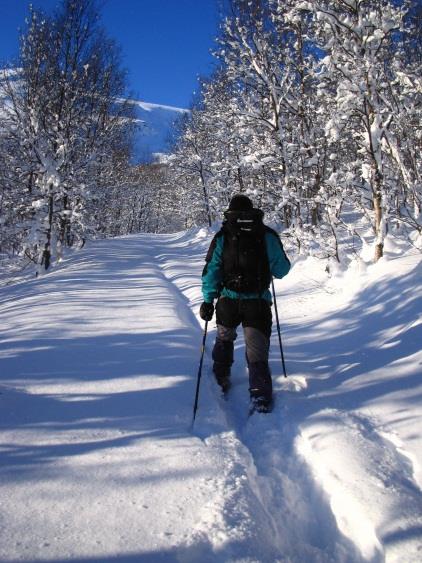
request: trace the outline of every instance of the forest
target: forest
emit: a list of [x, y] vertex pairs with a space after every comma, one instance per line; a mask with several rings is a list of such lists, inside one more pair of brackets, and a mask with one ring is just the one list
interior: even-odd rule
[[20, 57], [3, 68], [0, 77], [0, 253], [2, 260], [18, 259], [42, 272], [59, 260], [66, 248], [80, 248], [89, 239], [145, 232], [169, 232], [218, 222], [233, 193], [246, 193], [265, 213], [266, 220], [282, 234], [283, 241], [291, 254], [316, 256], [332, 264], [345, 264], [369, 247], [373, 261], [382, 257], [386, 235], [403, 239], [420, 249], [422, 234], [421, 125], [422, 103], [422, 6], [418, 0], [228, 0], [221, 8], [220, 32], [214, 43], [215, 71], [203, 81], [190, 109], [176, 124], [167, 160], [154, 163], [135, 162], [132, 157], [135, 122], [127, 75], [122, 68], [118, 45], [104, 32], [96, 0], [64, 0], [52, 16], [32, 9], [20, 39]]

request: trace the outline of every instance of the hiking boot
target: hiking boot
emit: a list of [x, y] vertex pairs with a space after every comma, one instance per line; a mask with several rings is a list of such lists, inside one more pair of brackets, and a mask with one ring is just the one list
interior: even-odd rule
[[252, 389], [250, 399], [251, 412], [269, 413], [272, 409], [272, 398], [261, 395], [254, 395], [253, 392], [259, 391]]
[[249, 363], [249, 387], [251, 399], [254, 398], [262, 398], [267, 401], [271, 402], [272, 392], [272, 382], [268, 362], [261, 361], [259, 362], [253, 362]]

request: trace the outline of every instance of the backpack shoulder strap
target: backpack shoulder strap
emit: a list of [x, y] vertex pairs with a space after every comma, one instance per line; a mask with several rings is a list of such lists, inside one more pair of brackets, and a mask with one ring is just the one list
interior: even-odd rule
[[212, 260], [212, 257], [217, 244], [217, 240], [221, 237], [224, 236], [224, 231], [222, 227], [215, 235], [212, 240], [205, 259], [205, 262], [208, 263]]

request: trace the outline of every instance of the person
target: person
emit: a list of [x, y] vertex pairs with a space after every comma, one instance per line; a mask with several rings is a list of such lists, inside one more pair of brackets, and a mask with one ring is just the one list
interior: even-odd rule
[[214, 376], [224, 392], [230, 388], [230, 375], [234, 354], [234, 342], [236, 338], [238, 325], [242, 324], [245, 338], [246, 358], [249, 374], [249, 391], [252, 404], [258, 410], [265, 412], [271, 410], [272, 400], [272, 381], [268, 362], [272, 321], [271, 305], [272, 299], [270, 288], [272, 277], [283, 278], [289, 271], [291, 266], [280, 239], [276, 232], [263, 223], [264, 213], [259, 209], [254, 208], [251, 200], [243, 194], [237, 194], [232, 197], [221, 228], [213, 238], [206, 256], [202, 277], [202, 292], [204, 300], [200, 307], [200, 317], [206, 321], [211, 321], [214, 313], [214, 301], [217, 300], [216, 309], [217, 334], [212, 353]]

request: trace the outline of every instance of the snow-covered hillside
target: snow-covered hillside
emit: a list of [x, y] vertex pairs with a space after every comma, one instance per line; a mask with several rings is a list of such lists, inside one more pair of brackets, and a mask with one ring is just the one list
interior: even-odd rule
[[157, 153], [169, 153], [169, 143], [172, 137], [174, 122], [189, 110], [138, 101], [134, 101], [139, 128], [136, 135], [135, 152], [135, 159], [143, 161], [148, 161]]
[[1, 338], [0, 343], [0, 561], [239, 562], [343, 563], [368, 562], [418, 563], [422, 556], [422, 383], [422, 321], [421, 254], [411, 249], [387, 248], [386, 258], [367, 268], [360, 264], [343, 276], [329, 279], [320, 262], [309, 259], [296, 262], [290, 274], [276, 285], [289, 378], [283, 378], [276, 333], [273, 337], [271, 361], [277, 400], [272, 414], [247, 416], [248, 395], [242, 337], [238, 338], [232, 388], [226, 401], [221, 397], [209, 371], [213, 329], [208, 336], [197, 420], [192, 428], [192, 410], [202, 331], [197, 314], [200, 298], [199, 279], [211, 232], [199, 230], [171, 235], [141, 235], [92, 243], [43, 277], [0, 289]]
[[[170, 147], [169, 143], [173, 139], [174, 131], [174, 124], [181, 116], [190, 110], [169, 106], [143, 102], [144, 101], [133, 100], [132, 102], [135, 109], [135, 115], [137, 123], [137, 127], [135, 139], [134, 156], [135, 162], [148, 162], [154, 159], [156, 154], [168, 154]], [[3, 85], [4, 78], [3, 76], [4, 70], [0, 69], [0, 118], [2, 115], [3, 109], [6, 103], [7, 103]], [[14, 76], [19, 77], [19, 70], [12, 71], [8, 71], [9, 78]]]

